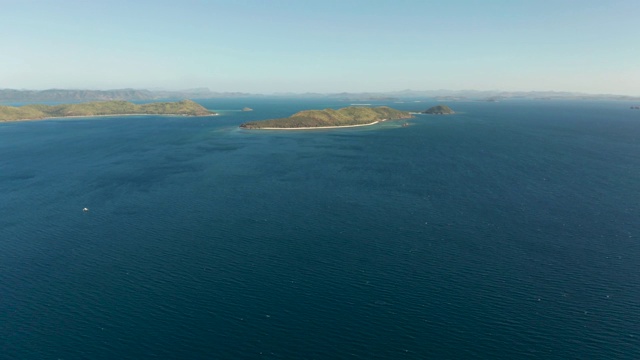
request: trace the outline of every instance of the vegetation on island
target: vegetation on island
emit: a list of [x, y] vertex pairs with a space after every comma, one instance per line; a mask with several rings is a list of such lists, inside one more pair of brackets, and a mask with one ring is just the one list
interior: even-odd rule
[[163, 102], [143, 104], [139, 105], [124, 101], [116, 101], [94, 102], [74, 104], [50, 105], [27, 105], [19, 107], [4, 106], [0, 106], [0, 121], [9, 121], [54, 118], [54, 117], [89, 116], [154, 114], [196, 116], [216, 115], [190, 99], [177, 102]]
[[423, 114], [424, 114], [447, 115], [456, 113], [451, 109], [451, 108], [446, 105], [438, 105], [421, 112]]
[[318, 110], [308, 110], [299, 112], [287, 118], [283, 118], [249, 122], [241, 124], [240, 127], [248, 129], [275, 128], [304, 128], [364, 125], [386, 120], [403, 119], [414, 117], [408, 112], [393, 109], [385, 106], [372, 108], [368, 107], [353, 106], [336, 110], [332, 109]]

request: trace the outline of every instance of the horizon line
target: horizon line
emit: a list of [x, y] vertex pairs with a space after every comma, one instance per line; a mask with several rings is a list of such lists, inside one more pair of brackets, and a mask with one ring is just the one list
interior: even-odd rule
[[640, 95], [616, 93], [588, 92], [565, 90], [508, 90], [494, 89], [490, 90], [470, 89], [432, 89], [424, 90], [404, 89], [400, 90], [344, 91], [308, 91], [304, 92], [292, 91], [260, 92], [250, 92], [237, 90], [233, 91], [224, 91], [212, 90], [207, 87], [199, 87], [178, 89], [146, 88], [125, 87], [119, 88], [85, 88], [79, 87], [59, 88], [54, 87], [37, 89], [31, 88], [0, 88], [0, 91], [6, 90], [21, 91], [50, 91], [54, 90], [61, 91], [120, 91], [127, 90], [157, 92], [203, 92], [225, 94], [265, 95], [305, 95], [309, 94], [328, 95], [351, 94], [396, 94], [412, 92], [413, 93], [435, 93], [439, 92], [458, 93], [470, 92], [499, 94], [502, 93], [548, 93], [594, 96], [640, 97]]

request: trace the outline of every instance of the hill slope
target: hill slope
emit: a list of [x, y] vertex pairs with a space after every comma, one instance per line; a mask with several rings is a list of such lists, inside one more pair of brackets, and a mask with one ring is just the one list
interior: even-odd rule
[[420, 113], [425, 114], [446, 115], [447, 115], [456, 113], [451, 109], [451, 108], [446, 105], [438, 105], [430, 108]]
[[0, 106], [0, 121], [9, 121], [33, 119], [40, 119], [56, 117], [83, 116], [118, 115], [141, 114], [156, 114], [202, 116], [215, 114], [189, 99], [177, 102], [170, 102], [152, 103], [139, 105], [123, 101], [92, 102], [75, 104], [49, 105], [27, 105], [20, 107]]
[[397, 110], [387, 107], [378, 107], [374, 108], [366, 107], [349, 107], [336, 110], [332, 109], [318, 110], [308, 110], [299, 112], [287, 118], [274, 119], [259, 121], [249, 122], [239, 125], [243, 128], [251, 129], [270, 128], [286, 128], [329, 127], [342, 126], [365, 125], [385, 120], [410, 118], [413, 116], [407, 112]]

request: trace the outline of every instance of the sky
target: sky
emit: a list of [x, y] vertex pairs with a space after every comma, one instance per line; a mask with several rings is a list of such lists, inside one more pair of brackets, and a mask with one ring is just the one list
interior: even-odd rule
[[379, 92], [405, 90], [438, 90], [570, 91], [640, 96], [640, 0], [634, 0], [347, 0], [125, 0], [0, 0], [0, 88], [31, 89], [116, 89], [125, 88], [174, 90], [207, 87], [213, 91], [262, 93], [293, 92]]

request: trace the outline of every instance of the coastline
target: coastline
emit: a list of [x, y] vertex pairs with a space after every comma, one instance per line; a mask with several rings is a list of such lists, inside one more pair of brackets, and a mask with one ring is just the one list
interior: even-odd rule
[[0, 120], [0, 123], [6, 123], [28, 121], [38, 121], [55, 119], [78, 118], [86, 118], [103, 117], [126, 116], [138, 116], [153, 115], [166, 116], [189, 117], [199, 117], [218, 116], [218, 113], [214, 113], [206, 115], [195, 115], [173, 114], [155, 114], [133, 113], [127, 114], [118, 114], [96, 115], [84, 115], [62, 116], [53, 117], [37, 118], [26, 119], [6, 120]]
[[311, 127], [307, 127], [285, 128], [273, 128], [269, 127], [252, 129], [246, 129], [249, 130], [306, 130], [325, 129], [346, 128], [368, 126], [373, 125], [386, 120], [387, 119], [382, 119], [384, 120], [376, 121], [371, 123], [363, 124], [352, 125], [336, 126]]

